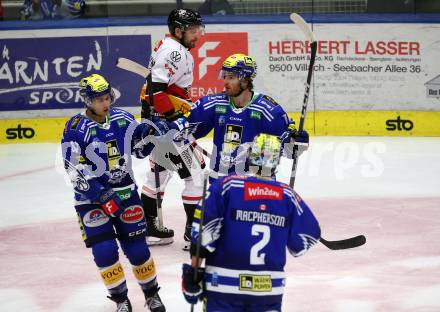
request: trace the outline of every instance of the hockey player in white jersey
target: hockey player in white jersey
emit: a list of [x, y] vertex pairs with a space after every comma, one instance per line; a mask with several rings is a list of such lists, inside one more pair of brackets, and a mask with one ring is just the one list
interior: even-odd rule
[[[168, 23], [170, 37], [166, 37], [157, 44], [152, 53], [149, 66], [151, 73], [151, 91], [145, 87], [141, 93], [142, 108], [141, 117], [145, 119], [159, 118], [171, 121], [188, 112], [191, 106], [190, 90], [193, 80], [194, 59], [188, 50], [194, 47], [197, 41], [204, 32], [204, 25], [199, 14], [189, 9], [176, 9], [169, 14]], [[149, 244], [166, 244], [172, 242], [174, 234], [173, 230], [158, 226], [157, 217], [157, 199], [162, 198], [164, 190], [174, 171], [178, 172], [180, 178], [184, 180], [185, 186], [182, 193], [182, 198], [186, 216], [186, 224], [184, 237], [185, 241], [189, 241], [192, 220], [196, 204], [200, 200], [202, 193], [203, 168], [204, 164], [202, 155], [194, 158], [194, 148], [190, 145], [187, 150], [182, 151], [180, 155], [169, 154], [170, 166], [160, 166], [156, 167], [155, 160], [150, 158], [150, 168], [147, 169], [146, 180], [143, 186], [141, 196], [144, 210], [147, 217]], [[159, 168], [159, 184], [155, 175], [155, 168]], [[150, 96], [153, 92], [153, 106], [151, 105]], [[158, 183], [161, 189], [156, 188]], [[156, 193], [160, 192], [159, 198]]]
[[80, 91], [86, 106], [85, 112], [74, 116], [66, 123], [62, 140], [62, 148], [65, 168], [71, 179], [74, 191], [75, 209], [77, 213], [82, 237], [87, 248], [90, 248], [96, 265], [110, 296], [108, 297], [116, 303], [118, 312], [132, 312], [123, 266], [120, 264], [117, 240], [130, 263], [133, 273], [144, 294], [148, 308], [153, 312], [164, 312], [165, 308], [158, 294], [159, 289], [157, 281], [155, 264], [146, 242], [146, 223], [132, 169], [131, 155], [141, 158], [148, 156], [154, 147], [151, 143], [137, 144], [149, 138], [152, 132], [152, 123], [138, 124], [129, 112], [110, 107], [116, 96], [106, 79], [96, 73], [82, 79], [80, 83]]
[[[192, 264], [183, 264], [182, 289], [185, 299], [192, 304], [196, 304], [199, 297], [204, 297], [206, 311], [227, 312], [251, 311], [256, 312], [281, 311], [283, 292], [285, 285], [284, 267], [286, 262], [286, 249], [295, 257], [301, 256], [320, 240], [319, 224], [310, 209], [300, 196], [287, 185], [273, 180], [274, 172], [280, 157], [281, 142], [278, 137], [266, 134], [259, 134], [255, 138], [247, 158], [250, 166], [249, 176], [232, 175], [215, 180], [209, 187], [202, 205], [197, 208], [192, 230], [191, 254]], [[201, 269], [197, 263], [205, 258], [205, 267]], [[203, 223], [200, 231], [200, 219]], [[202, 283], [206, 286], [203, 290]]]

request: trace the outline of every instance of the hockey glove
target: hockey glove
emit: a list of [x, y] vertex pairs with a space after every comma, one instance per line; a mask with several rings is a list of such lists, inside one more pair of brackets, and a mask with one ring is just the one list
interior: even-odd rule
[[154, 120], [154, 123], [157, 129], [156, 128], [155, 136], [164, 135], [171, 129], [170, 126], [171, 123], [158, 119], [159, 120]]
[[145, 121], [138, 125], [140, 134], [140, 138], [142, 139], [146, 138], [150, 135], [154, 134], [155, 130], [153, 126], [151, 125], [151, 121]]
[[106, 214], [113, 217], [117, 217], [121, 215], [124, 211], [126, 207], [122, 201], [116, 193], [110, 188], [106, 189], [105, 189], [100, 193], [99, 198], [100, 203], [102, 208]]
[[308, 132], [304, 130], [298, 131], [295, 130], [292, 134], [292, 140], [294, 140], [295, 144], [295, 145], [308, 147], [309, 143], [309, 136]]
[[196, 304], [198, 300], [201, 296], [203, 294], [202, 283], [205, 271], [204, 268], [197, 268], [197, 278], [198, 279], [194, 280], [194, 269], [191, 265], [183, 263], [182, 268], [182, 292], [186, 301], [190, 304]]

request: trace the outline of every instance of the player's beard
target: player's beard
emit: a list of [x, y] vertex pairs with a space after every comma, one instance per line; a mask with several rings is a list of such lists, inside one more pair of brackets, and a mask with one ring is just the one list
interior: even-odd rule
[[181, 44], [187, 48], [189, 50], [195, 47], [197, 40], [197, 39], [190, 40], [184, 35], [182, 39], [181, 40]]
[[240, 96], [245, 89], [242, 87], [242, 83], [240, 81], [238, 85], [238, 90], [234, 87], [230, 88], [230, 91], [226, 94], [231, 97], [236, 97]]

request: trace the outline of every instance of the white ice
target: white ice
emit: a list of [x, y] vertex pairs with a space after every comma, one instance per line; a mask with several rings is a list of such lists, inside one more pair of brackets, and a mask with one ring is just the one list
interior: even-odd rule
[[[325, 239], [339, 239], [362, 234], [367, 235], [367, 245], [355, 249], [342, 251], [330, 251], [320, 244], [301, 258], [289, 257], [286, 267], [288, 276], [283, 305], [283, 311], [358, 311], [362, 312], [391, 311], [440, 311], [440, 273], [439, 269], [440, 245], [437, 241], [440, 234], [440, 138], [338, 137], [311, 137], [311, 148], [300, 157], [295, 187], [312, 208], [319, 220]], [[112, 311], [115, 305], [105, 298], [106, 294], [90, 253], [83, 245], [72, 204], [72, 191], [63, 174], [57, 144], [0, 145], [0, 311]], [[175, 175], [168, 186], [163, 204], [165, 225], [176, 230], [175, 242], [171, 246], [150, 248], [157, 264], [161, 296], [169, 311], [189, 311], [190, 307], [185, 302], [180, 292], [180, 264], [188, 259], [188, 255], [181, 250], [184, 221], [184, 212], [179, 197], [183, 184]], [[135, 311], [144, 311], [142, 294], [135, 282], [125, 259], [121, 254]], [[147, 160], [134, 160], [136, 183], [142, 183]], [[289, 182], [290, 162], [284, 159], [279, 174], [279, 180]], [[206, 139], [200, 143], [209, 149], [210, 141]], [[199, 303], [195, 311], [202, 311]]]

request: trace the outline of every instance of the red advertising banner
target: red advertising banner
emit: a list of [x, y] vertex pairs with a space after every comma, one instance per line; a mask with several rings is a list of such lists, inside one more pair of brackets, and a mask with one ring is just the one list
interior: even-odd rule
[[192, 86], [191, 94], [193, 101], [195, 101], [204, 95], [222, 92], [223, 88], [223, 81], [217, 78], [223, 61], [229, 56], [236, 53], [241, 53], [248, 54], [248, 32], [242, 32], [235, 33], [229, 32], [225, 32], [223, 33], [208, 33], [199, 40], [196, 47], [191, 50], [195, 63], [193, 88]]

